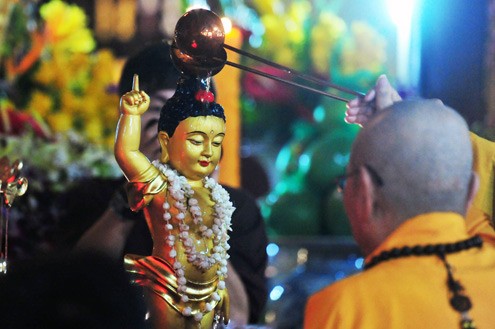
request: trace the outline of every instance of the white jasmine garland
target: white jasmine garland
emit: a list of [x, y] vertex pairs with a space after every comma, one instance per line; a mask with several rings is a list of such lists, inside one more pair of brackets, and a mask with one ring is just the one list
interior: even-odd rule
[[[206, 303], [204, 308], [194, 315], [194, 319], [199, 322], [205, 314], [213, 309], [213, 301], [220, 301], [219, 290], [225, 289], [225, 279], [227, 275], [227, 261], [230, 256], [226, 253], [230, 248], [228, 241], [229, 237], [227, 231], [231, 229], [231, 216], [235, 209], [226, 190], [212, 178], [206, 177], [203, 181], [204, 187], [210, 190], [211, 197], [214, 202], [213, 223], [210, 229], [204, 223], [198, 201], [193, 197], [194, 191], [185, 177], [156, 159], [152, 164], [168, 179], [167, 190], [173, 200], [173, 205], [178, 211], [174, 218], [170, 212], [171, 206], [166, 199], [163, 205], [165, 226], [167, 232], [166, 241], [171, 248], [169, 256], [174, 259], [174, 270], [177, 277], [178, 289], [182, 302], [186, 303], [190, 300], [185, 293], [187, 289], [184, 267], [177, 258], [177, 252], [175, 248], [176, 238], [172, 232], [175, 225], [179, 230], [178, 239], [182, 244], [186, 255], [187, 261], [201, 271], [205, 271], [216, 265], [219, 266], [216, 273], [219, 277], [216, 291], [212, 294], [210, 302]], [[199, 226], [199, 230], [203, 239], [213, 239], [213, 249], [206, 253], [197, 251], [193, 240], [189, 235], [189, 225], [185, 224], [186, 210], [190, 213], [194, 223]], [[182, 310], [184, 317], [193, 315], [191, 306], [185, 306]], [[175, 219], [174, 223], [170, 222]]]

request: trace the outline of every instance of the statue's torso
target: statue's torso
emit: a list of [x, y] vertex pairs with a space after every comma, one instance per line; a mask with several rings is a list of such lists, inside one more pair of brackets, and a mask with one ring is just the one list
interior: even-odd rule
[[[178, 221], [175, 217], [179, 211], [174, 205], [174, 201], [167, 191], [165, 184], [165, 188], [155, 195], [150, 203], [144, 209], [146, 218], [153, 241], [153, 248], [152, 255], [165, 259], [172, 265], [174, 264], [174, 257], [169, 256], [172, 249], [167, 243], [166, 238], [168, 234], [166, 227], [166, 222], [163, 216], [165, 212], [163, 205], [166, 199], [170, 206], [169, 211], [172, 217], [169, 221], [173, 226], [172, 234], [177, 238], [174, 247], [177, 253], [177, 258], [185, 267], [185, 276], [188, 281], [197, 282], [207, 282], [213, 280], [217, 277], [218, 266], [215, 265], [204, 271], [197, 268], [188, 262], [186, 256], [184, 247], [179, 238], [179, 228]], [[202, 213], [203, 223], [206, 227], [211, 228], [214, 220], [214, 213], [213, 209], [214, 203], [210, 195], [210, 191], [203, 187], [193, 187], [194, 193], [194, 197], [197, 201]], [[211, 253], [214, 246], [212, 238], [204, 238], [201, 234], [200, 229], [200, 225], [194, 223], [190, 211], [185, 211], [185, 222], [189, 227], [189, 236], [193, 239], [196, 250], [199, 252]]]

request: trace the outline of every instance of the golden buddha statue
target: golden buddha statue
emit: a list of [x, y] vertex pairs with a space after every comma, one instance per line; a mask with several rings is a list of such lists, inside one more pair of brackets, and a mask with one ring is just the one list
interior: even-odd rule
[[229, 247], [227, 242], [231, 216], [234, 210], [228, 194], [214, 179], [210, 177], [219, 162], [226, 128], [223, 108], [214, 101], [214, 96], [208, 87], [211, 79], [185, 78], [179, 79], [176, 91], [161, 110], [158, 126], [158, 137], [161, 147], [160, 159], [151, 162], [140, 150], [141, 116], [148, 108], [151, 99], [144, 91], [140, 91], [138, 77], [134, 76], [133, 90], [123, 95], [120, 102], [120, 118], [118, 123], [114, 150], [117, 161], [128, 181], [127, 189], [130, 208], [135, 211], [143, 210], [153, 241], [152, 256], [125, 255], [126, 269], [133, 274], [133, 282], [144, 287], [145, 296], [149, 306], [150, 319], [154, 328], [211, 328], [216, 323], [229, 323], [229, 298], [225, 283]]

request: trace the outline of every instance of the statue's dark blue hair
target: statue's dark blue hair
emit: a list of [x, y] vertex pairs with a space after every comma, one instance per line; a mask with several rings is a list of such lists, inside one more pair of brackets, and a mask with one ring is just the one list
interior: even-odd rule
[[211, 102], [198, 100], [196, 96], [198, 92], [204, 91], [211, 92], [208, 79], [202, 79], [186, 77], [181, 77], [178, 81], [176, 90], [174, 94], [165, 104], [161, 110], [158, 126], [158, 130], [167, 132], [171, 138], [180, 122], [190, 117], [207, 116], [213, 116], [226, 120], [223, 107], [213, 100]]

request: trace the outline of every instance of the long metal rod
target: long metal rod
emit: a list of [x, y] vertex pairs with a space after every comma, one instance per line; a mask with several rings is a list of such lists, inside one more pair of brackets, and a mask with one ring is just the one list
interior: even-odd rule
[[1, 233], [0, 242], [1, 243], [0, 248], [0, 274], [4, 274], [7, 273], [8, 249], [8, 211], [4, 202], [5, 195], [1, 194], [0, 197], [0, 214], [1, 230], [0, 228]]
[[223, 46], [227, 49], [233, 51], [242, 55], [276, 68], [284, 71], [290, 74], [311, 82], [339, 90], [346, 93], [361, 97], [366, 95], [363, 93], [359, 92], [340, 86], [334, 84], [328, 81], [302, 73], [288, 67], [281, 65], [258, 56], [234, 47], [224, 43]]
[[[246, 52], [228, 45], [222, 44], [225, 48], [259, 61], [268, 65], [275, 67], [288, 73], [312, 82], [339, 90], [362, 98], [365, 94], [342, 87], [331, 83], [327, 81], [306, 75], [276, 63], [267, 60], [255, 55]], [[212, 59], [218, 62], [243, 70], [268, 78], [307, 90], [315, 93], [347, 103], [349, 99], [311, 87], [289, 80], [269, 74], [259, 70], [251, 68], [247, 66], [229, 61], [222, 58], [214, 57]], [[179, 49], [169, 40], [168, 41], [171, 47]]]
[[[307, 86], [288, 80], [269, 74], [259, 70], [255, 69], [239, 64], [228, 61], [225, 61], [225, 64], [259, 75], [268, 78], [281, 82], [307, 90], [322, 95], [338, 100], [345, 102], [348, 102], [349, 100], [340, 96], [333, 94], [317, 89]], [[214, 60], [224, 62], [221, 58], [214, 58]]]

